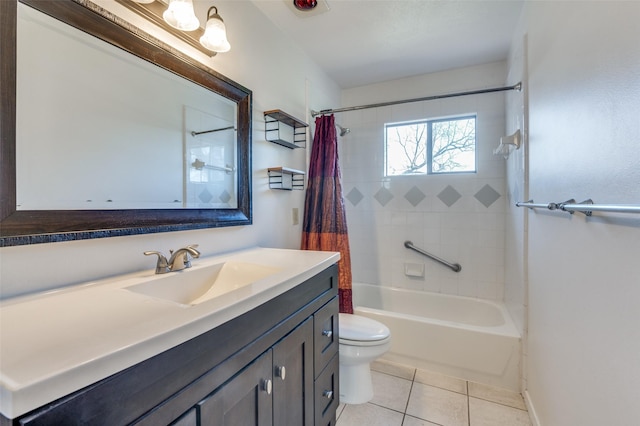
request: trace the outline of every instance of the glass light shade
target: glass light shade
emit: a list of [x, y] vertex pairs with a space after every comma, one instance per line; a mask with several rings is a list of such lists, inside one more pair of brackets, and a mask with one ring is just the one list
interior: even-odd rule
[[134, 2], [144, 4], [149, 4], [154, 2], [156, 0], [131, 0]]
[[195, 15], [192, 0], [170, 0], [169, 6], [163, 14], [163, 18], [168, 24], [174, 28], [185, 31], [192, 31], [196, 29], [201, 25], [198, 19]]
[[226, 32], [226, 28], [224, 23], [216, 12], [214, 15], [208, 18], [206, 25], [205, 32], [200, 39], [200, 43], [206, 48], [212, 51], [221, 53], [230, 51], [230, 45], [227, 39]]

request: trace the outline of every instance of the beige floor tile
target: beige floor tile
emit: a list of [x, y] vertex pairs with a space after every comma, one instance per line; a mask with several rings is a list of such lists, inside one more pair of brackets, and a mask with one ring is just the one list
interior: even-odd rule
[[414, 383], [409, 400], [408, 407], [406, 413], [409, 415], [445, 426], [468, 426], [468, 407], [467, 396], [454, 392], [421, 383]]
[[341, 403], [340, 403], [337, 408], [336, 411], [336, 420], [339, 419], [340, 416], [345, 407], [345, 404]]
[[369, 402], [378, 405], [404, 413], [406, 409], [411, 389], [412, 381], [398, 377], [374, 371], [371, 371], [374, 390], [374, 398]]
[[389, 361], [379, 359], [371, 363], [371, 368], [372, 370], [392, 375], [406, 379], [413, 380], [416, 369], [412, 367], [407, 366]]
[[359, 405], [346, 405], [340, 417], [336, 422], [336, 426], [402, 426], [403, 414], [398, 412], [371, 404], [361, 404]]
[[439, 373], [432, 372], [418, 369], [416, 372], [415, 381], [421, 383], [445, 389], [463, 394], [467, 394], [467, 382], [461, 379], [443, 375]]
[[512, 391], [478, 383], [469, 382], [469, 396], [475, 397], [505, 405], [522, 410], [526, 410], [526, 406], [522, 397], [519, 393]]
[[472, 426], [532, 426], [523, 400], [520, 394], [491, 386], [469, 382], [437, 373], [421, 370], [384, 360], [378, 360], [372, 364], [372, 376], [374, 387], [374, 398], [369, 404], [355, 405], [340, 404], [336, 414], [338, 426]]
[[469, 397], [470, 426], [531, 426], [532, 424], [527, 411], [522, 410], [480, 399]]
[[402, 426], [441, 426], [434, 423], [424, 420], [410, 416], [405, 416]]

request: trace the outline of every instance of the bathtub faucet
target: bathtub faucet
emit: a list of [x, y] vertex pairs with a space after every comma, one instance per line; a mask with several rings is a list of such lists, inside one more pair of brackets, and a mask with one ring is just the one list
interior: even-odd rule
[[160, 251], [145, 251], [144, 255], [158, 255], [155, 273], [158, 274], [162, 274], [174, 271], [179, 271], [191, 267], [191, 260], [194, 258], [199, 258], [200, 252], [196, 249], [199, 245], [195, 244], [184, 247], [174, 251], [170, 250], [171, 255], [168, 260]]

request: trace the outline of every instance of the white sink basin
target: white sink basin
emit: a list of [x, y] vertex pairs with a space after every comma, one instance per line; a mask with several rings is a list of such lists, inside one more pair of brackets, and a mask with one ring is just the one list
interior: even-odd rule
[[[53, 291], [20, 297], [0, 302], [0, 414], [10, 418], [15, 418], [172, 348], [223, 324], [271, 300], [321, 272], [339, 260], [339, 253], [314, 251], [265, 248], [258, 247], [194, 260], [192, 267], [182, 271], [156, 275], [153, 269], [87, 282]], [[42, 320], [43, 313], [61, 313], [47, 316], [46, 322]]]
[[184, 305], [196, 305], [222, 295], [248, 286], [255, 282], [281, 271], [282, 269], [253, 263], [230, 261], [199, 268], [192, 268], [177, 272], [172, 272], [161, 275], [157, 275], [141, 283], [123, 287], [127, 290], [148, 296], [173, 302]]

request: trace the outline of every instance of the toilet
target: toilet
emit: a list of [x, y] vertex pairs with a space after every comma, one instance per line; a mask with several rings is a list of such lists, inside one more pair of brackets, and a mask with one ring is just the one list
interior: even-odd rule
[[369, 318], [357, 315], [339, 313], [339, 376], [340, 402], [348, 404], [363, 404], [373, 399], [373, 389], [370, 370], [370, 363], [388, 351], [390, 344], [390, 331], [384, 324]]

